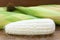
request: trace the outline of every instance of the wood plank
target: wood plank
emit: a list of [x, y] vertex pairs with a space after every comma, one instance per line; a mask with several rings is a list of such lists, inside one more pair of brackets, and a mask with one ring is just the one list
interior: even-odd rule
[[27, 6], [31, 6], [44, 4], [60, 4], [60, 0], [0, 0], [0, 6], [5, 6], [10, 2], [14, 4], [15, 5]]

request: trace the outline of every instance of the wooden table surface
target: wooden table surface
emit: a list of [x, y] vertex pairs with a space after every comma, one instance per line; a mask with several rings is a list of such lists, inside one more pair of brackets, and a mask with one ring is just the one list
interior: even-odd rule
[[0, 0], [0, 6], [7, 6], [9, 2], [10, 4], [10, 2], [17, 6], [19, 5], [22, 6], [31, 6], [44, 4], [60, 4], [60, 0]]
[[4, 30], [1, 30], [0, 33], [0, 40], [60, 40], [60, 26], [57, 26], [56, 29], [55, 33], [52, 35], [42, 35], [36, 36], [38, 35], [34, 36], [30, 36], [22, 35], [24, 36], [20, 35], [20, 36], [15, 35], [11, 35], [5, 34]]

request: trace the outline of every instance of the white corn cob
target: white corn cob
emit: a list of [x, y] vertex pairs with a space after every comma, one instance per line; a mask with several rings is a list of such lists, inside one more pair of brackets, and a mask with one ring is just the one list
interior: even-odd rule
[[5, 26], [5, 32], [8, 34], [21, 35], [40, 35], [51, 34], [55, 32], [55, 22], [54, 24], [53, 20], [49, 19], [29, 19], [31, 20], [26, 20], [15, 22], [8, 24]]

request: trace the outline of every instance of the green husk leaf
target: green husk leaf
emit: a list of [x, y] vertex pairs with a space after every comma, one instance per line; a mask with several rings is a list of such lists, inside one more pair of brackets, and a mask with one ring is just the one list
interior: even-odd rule
[[17, 7], [17, 9], [18, 9], [23, 13], [30, 15], [35, 16], [39, 18], [50, 18], [54, 20], [56, 24], [60, 25], [60, 12], [52, 9], [45, 8], [41, 6], [42, 7], [39, 6], [37, 7]]

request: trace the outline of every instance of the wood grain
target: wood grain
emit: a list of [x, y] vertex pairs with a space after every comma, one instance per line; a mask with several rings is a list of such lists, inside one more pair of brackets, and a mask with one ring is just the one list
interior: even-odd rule
[[9, 3], [11, 2], [12, 3], [17, 6], [19, 5], [22, 6], [31, 6], [44, 4], [60, 4], [60, 0], [0, 0], [0, 6], [5, 6]]
[[32, 35], [28, 36], [24, 35], [19, 36], [15, 35], [11, 35], [5, 34], [4, 30], [0, 30], [0, 40], [60, 40], [60, 26], [56, 26], [56, 30], [54, 34], [50, 35], [42, 35], [30, 36]]

